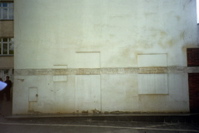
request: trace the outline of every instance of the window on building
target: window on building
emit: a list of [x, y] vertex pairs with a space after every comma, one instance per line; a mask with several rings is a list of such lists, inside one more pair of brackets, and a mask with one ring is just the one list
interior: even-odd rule
[[14, 16], [14, 4], [12, 3], [4, 2], [0, 2], [0, 20], [13, 20]]
[[0, 55], [13, 55], [14, 53], [14, 39], [12, 38], [0, 38]]

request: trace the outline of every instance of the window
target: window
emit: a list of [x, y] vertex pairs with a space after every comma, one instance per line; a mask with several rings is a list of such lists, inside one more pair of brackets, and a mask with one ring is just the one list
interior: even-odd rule
[[0, 5], [0, 20], [13, 20], [14, 16], [13, 13], [14, 15], [14, 4], [12, 3], [1, 2]]
[[13, 55], [14, 53], [14, 39], [12, 38], [0, 38], [0, 55]]

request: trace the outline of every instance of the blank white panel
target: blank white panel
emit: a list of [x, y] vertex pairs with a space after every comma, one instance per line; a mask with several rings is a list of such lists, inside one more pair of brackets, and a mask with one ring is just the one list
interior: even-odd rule
[[67, 81], [67, 76], [65, 75], [54, 75], [53, 77], [53, 81], [56, 82]]
[[167, 78], [167, 74], [139, 74], [138, 78], [139, 94], [168, 94], [168, 87]]
[[140, 94], [150, 94], [155, 92], [154, 81], [154, 74], [149, 74], [151, 75], [147, 74], [139, 74], [138, 79], [139, 93]]
[[76, 78], [76, 110], [80, 111], [88, 111], [95, 110], [100, 110], [100, 93], [101, 95], [100, 88], [100, 75], [77, 75]]
[[100, 53], [91, 53], [93, 52], [86, 53], [82, 52], [80, 53], [76, 53], [76, 68], [99, 68], [100, 66]]
[[154, 84], [155, 88], [155, 93], [158, 94], [168, 94], [168, 87], [167, 74], [155, 74], [154, 79], [155, 79], [154, 82], [155, 86]]
[[138, 55], [138, 66], [141, 67], [154, 67], [161, 66], [166, 67], [167, 65], [167, 55], [165, 54], [147, 54], [143, 55]]

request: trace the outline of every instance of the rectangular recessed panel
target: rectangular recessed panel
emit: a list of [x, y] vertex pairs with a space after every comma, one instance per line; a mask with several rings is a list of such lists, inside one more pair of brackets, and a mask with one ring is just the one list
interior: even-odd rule
[[86, 111], [93, 112], [91, 111], [96, 110], [100, 111], [101, 110], [100, 107], [101, 102], [100, 101], [100, 97], [101, 93], [100, 88], [100, 75], [79, 75], [77, 76], [76, 77], [76, 112], [81, 112]]
[[167, 79], [167, 74], [139, 74], [138, 78], [139, 88], [138, 88], [139, 90], [139, 94], [168, 94], [168, 88], [167, 84], [168, 86]]
[[139, 74], [138, 77], [139, 93], [140, 94], [151, 94], [155, 93], [155, 89], [154, 78], [154, 74]]
[[53, 77], [53, 81], [56, 82], [62, 82], [60, 81], [64, 82], [62, 81], [67, 81], [67, 76], [65, 75], [54, 75]]
[[[168, 89], [167, 74], [161, 73], [163, 74], [159, 73], [157, 75], [156, 71], [152, 71], [154, 68], [163, 67], [167, 67], [167, 54], [141, 54], [143, 55], [138, 55], [138, 66], [141, 67], [149, 67], [148, 70], [150, 73], [143, 74], [139, 74], [138, 77], [139, 94], [168, 94]], [[150, 70], [151, 69], [151, 72]]]
[[154, 74], [154, 82], [155, 86], [154, 84], [155, 88], [155, 94], [168, 94], [168, 83], [167, 74]]

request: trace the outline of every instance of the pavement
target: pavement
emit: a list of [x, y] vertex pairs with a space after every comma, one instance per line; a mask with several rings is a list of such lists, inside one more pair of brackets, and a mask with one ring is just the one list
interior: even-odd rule
[[0, 117], [0, 133], [47, 133], [45, 132], [52, 133], [80, 133], [78, 132], [85, 133], [161, 133], [199, 133], [199, 114], [188, 114], [190, 113], [184, 114], [183, 113], [177, 114], [148, 114], [144, 113], [140, 114], [96, 114], [92, 115], [84, 114], [72, 114], [50, 115], [11, 115], [12, 106], [12, 102], [3, 101], [2, 106], [2, 114]]

